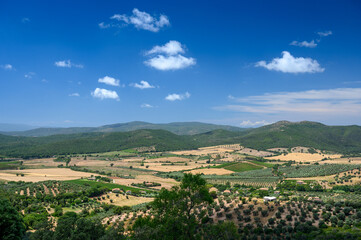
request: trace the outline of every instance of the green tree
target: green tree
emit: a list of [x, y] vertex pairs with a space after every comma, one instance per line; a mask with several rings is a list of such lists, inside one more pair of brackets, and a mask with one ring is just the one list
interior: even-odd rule
[[22, 217], [20, 215], [7, 199], [0, 198], [0, 239], [5, 240], [21, 240], [25, 232], [25, 228]]
[[214, 240], [232, 240], [239, 239], [239, 236], [237, 232], [237, 228], [233, 222], [228, 221], [223, 223], [217, 224], [210, 224], [205, 227], [204, 227], [202, 235], [203, 239]]
[[47, 220], [44, 221], [35, 223], [34, 226], [35, 230], [36, 229], [38, 230], [36, 231], [29, 236], [30, 240], [49, 240], [54, 238], [54, 232], [52, 231], [53, 225]]
[[135, 222], [133, 230], [137, 239], [196, 239], [197, 235], [201, 234], [200, 232], [202, 221], [206, 214], [204, 210], [199, 210], [203, 206], [210, 204], [213, 200], [206, 186], [206, 181], [199, 175], [185, 174], [179, 187], [176, 186], [169, 190], [163, 188], [153, 203], [155, 211], [154, 218], [140, 218]]
[[28, 214], [23, 218], [25, 225], [29, 228], [34, 228], [34, 226], [40, 222], [47, 221], [47, 215], [43, 214], [35, 213], [30, 213], [32, 214]]
[[68, 212], [63, 215], [64, 216], [59, 217], [58, 221], [57, 226], [55, 229], [55, 233], [54, 236], [55, 240], [62, 240], [71, 239], [73, 229], [75, 228], [75, 224], [78, 218], [77, 214], [73, 212]]

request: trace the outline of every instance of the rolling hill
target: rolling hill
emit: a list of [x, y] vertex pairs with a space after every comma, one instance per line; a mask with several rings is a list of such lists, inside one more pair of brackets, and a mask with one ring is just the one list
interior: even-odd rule
[[47, 136], [61, 134], [89, 133], [92, 132], [125, 132], [138, 130], [143, 129], [156, 129], [169, 131], [176, 134], [181, 135], [193, 135], [211, 131], [217, 129], [221, 129], [238, 132], [245, 129], [232, 126], [222, 125], [218, 125], [205, 123], [195, 122], [178, 122], [162, 124], [156, 124], [138, 121], [133, 121], [135, 122], [121, 123], [101, 126], [99, 127], [82, 127], [60, 128], [37, 128], [25, 131], [0, 132], [1, 134], [13, 136], [29, 136], [34, 137]]
[[285, 121], [281, 121], [276, 123], [258, 128], [241, 131], [230, 131], [219, 129], [203, 133], [191, 135], [178, 135], [169, 131], [164, 130], [146, 129], [124, 132], [98, 132], [55, 135], [40, 137], [27, 137], [0, 135], [0, 155], [12, 157], [45, 157], [60, 154], [78, 154], [113, 151], [139, 147], [155, 147], [157, 151], [192, 149], [200, 147], [216, 145], [237, 143], [247, 147], [262, 150], [278, 147], [291, 147], [300, 146], [311, 147], [324, 150], [342, 153], [361, 153], [361, 126], [329, 126], [314, 122], [306, 122], [308, 121], [294, 123]]

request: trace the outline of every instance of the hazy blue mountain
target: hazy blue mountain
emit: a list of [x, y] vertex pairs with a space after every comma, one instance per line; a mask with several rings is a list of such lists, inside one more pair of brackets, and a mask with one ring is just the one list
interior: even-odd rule
[[218, 125], [205, 123], [195, 122], [178, 122], [162, 124], [156, 124], [138, 121], [133, 121], [135, 122], [121, 123], [101, 126], [99, 127], [82, 127], [60, 128], [37, 128], [25, 131], [20, 131], [2, 132], [2, 134], [10, 135], [15, 136], [32, 136], [36, 137], [43, 136], [47, 136], [59, 134], [70, 134], [92, 132], [124, 132], [137, 130], [142, 129], [157, 129], [169, 131], [176, 134], [181, 135], [193, 135], [201, 133], [208, 132], [213, 130], [220, 129], [231, 131], [242, 131], [245, 129], [232, 126], [222, 125]]
[[37, 127], [29, 125], [23, 124], [16, 124], [4, 123], [0, 123], [0, 132], [4, 132], [19, 131], [25, 131], [30, 130], [35, 128]]

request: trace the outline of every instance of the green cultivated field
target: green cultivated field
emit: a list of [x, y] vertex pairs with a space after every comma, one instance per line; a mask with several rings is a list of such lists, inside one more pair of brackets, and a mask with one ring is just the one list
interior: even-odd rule
[[6, 162], [0, 162], [0, 170], [4, 170], [17, 169], [19, 166], [20, 168], [20, 161], [10, 161]]
[[[138, 188], [130, 187], [118, 184], [110, 183], [98, 182], [90, 180], [84, 179], [79, 179], [75, 180], [69, 180], [65, 182], [67, 182], [75, 184], [93, 187], [105, 187], [109, 189], [110, 190], [114, 188], [119, 188], [123, 190], [123, 191], [127, 191], [129, 190], [133, 192], [134, 193], [138, 193], [143, 190]], [[145, 192], [152, 192], [152, 191], [144, 189]]]
[[262, 169], [262, 167], [247, 163], [239, 162], [233, 162], [231, 163], [226, 163], [216, 166], [213, 167], [216, 168], [222, 168], [236, 172], [243, 172], [253, 170]]
[[309, 177], [326, 176], [348, 171], [359, 168], [361, 168], [361, 165], [341, 164], [327, 164], [323, 165], [317, 165], [299, 166], [283, 167], [279, 169], [280, 172], [285, 173], [287, 177], [292, 178]]
[[258, 161], [252, 160], [254, 161], [249, 161], [255, 164], [260, 165], [265, 167], [270, 168], [274, 166], [275, 165], [270, 163]]

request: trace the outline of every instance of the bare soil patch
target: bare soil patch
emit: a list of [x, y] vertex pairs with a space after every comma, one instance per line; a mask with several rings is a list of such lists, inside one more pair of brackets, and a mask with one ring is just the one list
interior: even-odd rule
[[228, 175], [235, 172], [226, 169], [220, 168], [206, 168], [204, 169], [197, 169], [189, 171], [187, 171], [188, 173], [197, 174], [214, 175]]
[[241, 146], [237, 144], [232, 144], [234, 145], [223, 145], [215, 146], [200, 148], [196, 150], [179, 151], [175, 151], [171, 152], [171, 153], [179, 155], [196, 155], [200, 156], [202, 155], [217, 154], [229, 152], [232, 152], [236, 150], [240, 150], [241, 148]]
[[49, 194], [50, 192], [46, 185], [42, 184], [42, 185], [44, 189], [45, 194]]
[[[110, 193], [102, 196], [105, 197], [105, 200], [101, 200], [98, 202], [104, 203], [111, 204], [119, 206], [129, 206], [138, 205], [138, 204], [150, 202], [154, 200], [154, 198], [138, 197], [133, 196], [129, 195], [118, 194], [118, 196], [117, 197], [115, 193]], [[106, 197], [108, 194], [109, 198]], [[112, 204], [110, 200], [114, 201], [112, 202]]]
[[354, 157], [350, 158], [338, 158], [327, 160], [321, 161], [318, 163], [323, 164], [361, 164], [361, 157]]
[[186, 170], [191, 170], [197, 168], [203, 167], [212, 166], [212, 164], [204, 164], [192, 162], [184, 163], [168, 163], [152, 162], [146, 161], [144, 164], [144, 166], [137, 166], [137, 168], [141, 168], [145, 169], [158, 171], [165, 172], [179, 171]]
[[327, 154], [317, 153], [313, 154], [309, 153], [289, 153], [285, 155], [284, 154], [277, 156], [269, 157], [265, 157], [265, 159], [273, 160], [290, 161], [292, 160], [298, 162], [312, 162], [319, 161], [325, 158], [329, 158], [333, 159], [335, 158], [339, 158], [342, 156], [339, 154]]
[[265, 151], [259, 151], [254, 149], [248, 148], [244, 148], [241, 150], [236, 152], [249, 155], [254, 156], [261, 157], [272, 156], [273, 154], [273, 153]]
[[[83, 177], [89, 177], [95, 174], [76, 171], [66, 168], [50, 168], [46, 169], [36, 169], [14, 170], [6, 170], [0, 171], [0, 178], [10, 181], [15, 181], [36, 182], [50, 180], [60, 180], [58, 181], [77, 179]], [[24, 174], [24, 177], [20, 176], [20, 174]], [[19, 176], [15, 175], [18, 174]]]

